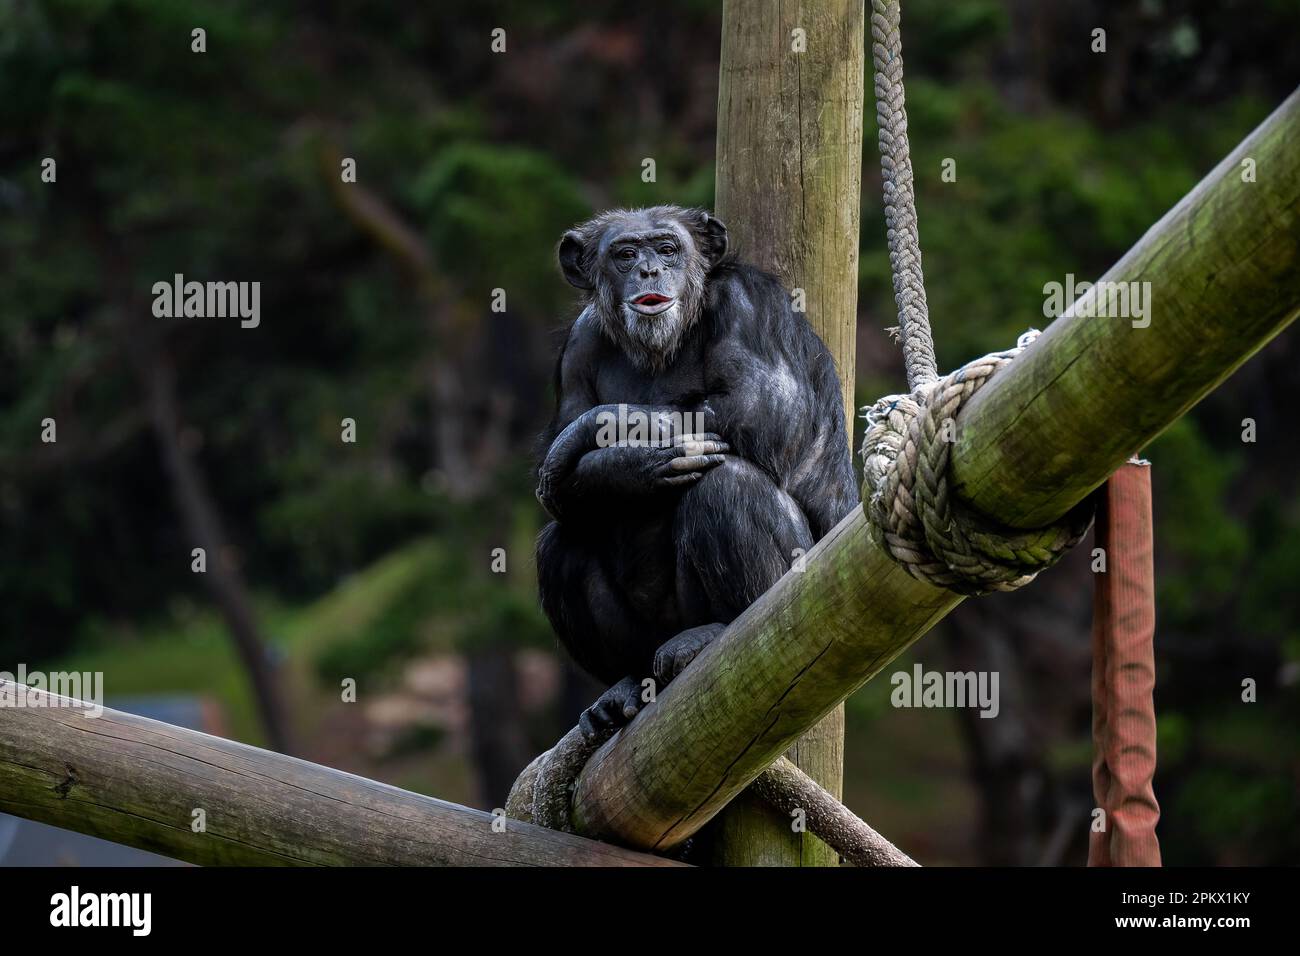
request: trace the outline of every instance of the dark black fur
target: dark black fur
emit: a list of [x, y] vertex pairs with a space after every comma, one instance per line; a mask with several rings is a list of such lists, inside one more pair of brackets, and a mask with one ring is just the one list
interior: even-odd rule
[[[844, 426], [840, 387], [830, 354], [774, 276], [723, 256], [726, 229], [700, 211], [658, 208], [606, 215], [567, 235], [560, 253], [570, 280], [588, 293], [586, 307], [570, 329], [557, 364], [557, 411], [545, 437], [548, 452], [539, 469], [539, 498], [555, 519], [540, 534], [537, 553], [541, 602], [562, 643], [584, 669], [610, 684], [626, 677], [670, 679], [719, 630], [716, 625], [679, 641], [675, 664], [655, 651], [688, 628], [729, 623], [789, 569], [798, 549], [807, 550], [857, 504], [858, 496]], [[699, 412], [725, 452], [690, 458], [678, 473], [664, 464], [690, 451], [650, 447], [595, 447], [592, 410], [620, 403], [645, 409]], [[608, 315], [647, 283], [689, 297], [702, 283], [689, 281], [692, 268], [703, 274], [703, 299], [663, 315], [683, 325], [674, 331], [672, 354], [648, 358], [642, 344], [629, 348], [619, 324], [640, 320], [640, 314]], [[662, 262], [646, 251], [635, 276], [627, 273], [627, 257], [606, 270], [598, 258], [612, 232], [672, 220], [681, 228], [681, 248]], [[584, 727], [631, 716], [639, 703], [628, 696], [640, 686], [624, 684], [614, 704], [584, 716]]]

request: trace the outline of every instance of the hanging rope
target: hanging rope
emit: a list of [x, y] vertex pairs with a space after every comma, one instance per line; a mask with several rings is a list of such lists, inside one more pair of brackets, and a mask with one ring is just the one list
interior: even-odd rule
[[924, 285], [905, 106], [900, 25], [900, 4], [895, 0], [872, 0], [871, 25], [875, 91], [887, 237], [908, 384], [911, 390], [937, 380], [938, 373]]
[[1056, 524], [1028, 531], [999, 527], [961, 504], [948, 492], [947, 473], [957, 413], [972, 395], [1034, 340], [1038, 332], [1026, 333], [1015, 349], [983, 356], [942, 379], [938, 375], [922, 269], [905, 106], [899, 0], [873, 0], [871, 21], [885, 219], [902, 348], [911, 395], [884, 396], [865, 412], [867, 428], [862, 447], [864, 462], [864, 503], [875, 538], [913, 577], [966, 595], [1018, 589], [1054, 563], [1085, 534], [1091, 523], [1092, 505], [1085, 502]]

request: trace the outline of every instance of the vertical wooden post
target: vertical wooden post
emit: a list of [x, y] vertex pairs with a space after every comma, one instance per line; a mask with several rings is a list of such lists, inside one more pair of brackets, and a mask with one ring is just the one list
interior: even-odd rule
[[[780, 3], [775, 0], [725, 0], [723, 13], [717, 141], [716, 212], [729, 228], [734, 247], [748, 261], [777, 273], [791, 291], [802, 290], [807, 317], [833, 354], [842, 384], [847, 427], [852, 434], [860, 203], [865, 20], [863, 0], [808, 0]], [[715, 829], [714, 862], [724, 865], [836, 865], [837, 854], [810, 834], [793, 832], [790, 821], [743, 795], [724, 810]], [[844, 714], [841, 704], [788, 751], [789, 758], [838, 798], [842, 792]]]

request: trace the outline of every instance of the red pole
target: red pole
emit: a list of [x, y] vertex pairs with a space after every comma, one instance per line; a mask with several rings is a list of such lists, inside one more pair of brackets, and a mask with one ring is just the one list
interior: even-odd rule
[[1090, 833], [1088, 866], [1161, 866], [1161, 858], [1155, 828], [1160, 814], [1152, 784], [1156, 761], [1156, 726], [1153, 699], [1155, 678], [1153, 642], [1155, 625], [1152, 506], [1149, 463], [1130, 460], [1106, 482], [1096, 520], [1096, 546], [1105, 550], [1105, 571], [1097, 573], [1093, 612], [1093, 786], [1097, 806], [1105, 811], [1104, 831]]

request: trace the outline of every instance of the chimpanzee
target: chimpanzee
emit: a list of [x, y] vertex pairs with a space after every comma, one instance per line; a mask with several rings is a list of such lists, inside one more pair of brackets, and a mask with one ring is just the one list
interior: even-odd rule
[[641, 680], [652, 673], [661, 685], [671, 680], [718, 634], [859, 502], [845, 431], [840, 386], [831, 356], [776, 277], [727, 256], [727, 228], [703, 210], [660, 206], [606, 212], [564, 234], [557, 253], [566, 280], [584, 293], [584, 307], [569, 331], [555, 370], [556, 408], [538, 473], [537, 498], [553, 519], [538, 537], [537, 555], [541, 604], [564, 645], [582, 668], [613, 686], [582, 715], [580, 727], [589, 736], [627, 722], [642, 705]]

